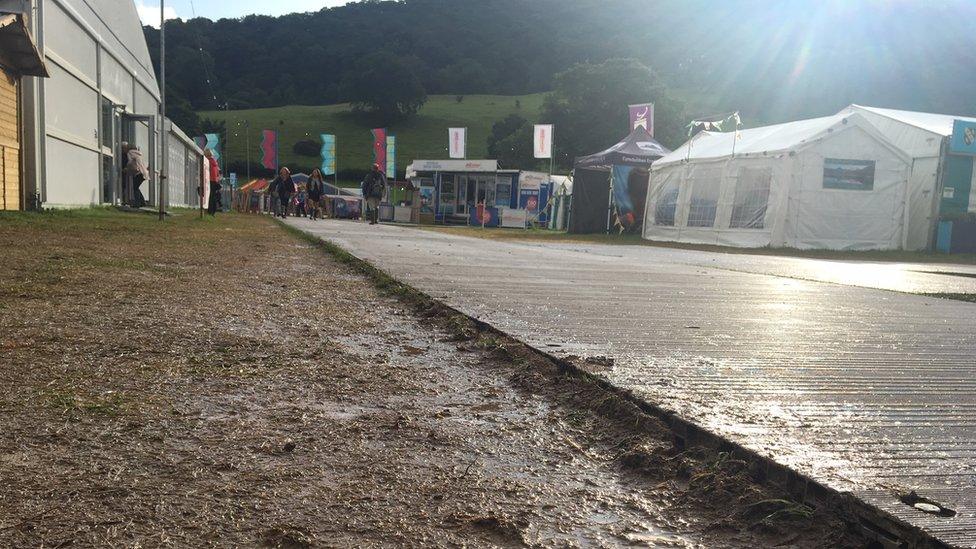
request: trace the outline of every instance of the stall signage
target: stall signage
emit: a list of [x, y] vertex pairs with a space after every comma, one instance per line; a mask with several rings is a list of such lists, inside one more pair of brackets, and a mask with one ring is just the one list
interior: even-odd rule
[[411, 166], [414, 172], [494, 172], [498, 170], [497, 160], [415, 160]]
[[520, 193], [519, 202], [519, 208], [533, 213], [539, 210], [539, 190], [528, 190], [523, 188]]
[[950, 143], [950, 152], [957, 154], [972, 155], [976, 155], [976, 121], [955, 119], [953, 125], [953, 132]]
[[519, 185], [521, 190], [533, 190], [538, 191], [542, 185], [548, 178], [547, 174], [540, 172], [521, 172], [519, 178]]

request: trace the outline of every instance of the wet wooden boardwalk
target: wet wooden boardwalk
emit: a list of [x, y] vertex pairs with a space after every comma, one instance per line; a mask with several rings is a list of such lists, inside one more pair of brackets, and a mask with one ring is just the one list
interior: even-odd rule
[[[835, 268], [807, 260], [774, 260], [698, 252], [575, 244], [549, 245], [496, 242], [392, 226], [371, 227], [351, 222], [291, 220], [291, 224], [329, 240], [438, 299], [556, 356], [613, 357], [613, 366], [600, 374], [613, 384], [834, 489], [847, 492], [953, 546], [976, 546], [976, 304], [900, 293], [892, 290], [932, 293], [967, 291], [971, 277], [932, 274], [933, 267], [912, 265], [893, 266], [868, 263]], [[899, 501], [898, 495], [913, 491], [957, 512], [951, 519], [927, 514]]]

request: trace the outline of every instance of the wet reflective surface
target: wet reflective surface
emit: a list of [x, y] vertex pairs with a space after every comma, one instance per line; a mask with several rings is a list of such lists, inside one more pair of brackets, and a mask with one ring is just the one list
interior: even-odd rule
[[[932, 273], [941, 270], [969, 272], [972, 267], [843, 262], [724, 254], [650, 248], [576, 244], [505, 243], [389, 226], [369, 227], [358, 223], [291, 220], [293, 224], [330, 240], [406, 282], [533, 345], [557, 355], [613, 358], [600, 374], [612, 382], [837, 489], [848, 490], [953, 544], [976, 547], [976, 377], [975, 304], [886, 291], [936, 292], [976, 292], [976, 278]], [[953, 518], [941, 518], [900, 502], [895, 493], [912, 491], [957, 511]]]

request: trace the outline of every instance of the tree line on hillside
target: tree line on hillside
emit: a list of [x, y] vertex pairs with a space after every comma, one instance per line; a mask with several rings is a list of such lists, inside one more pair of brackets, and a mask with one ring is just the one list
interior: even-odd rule
[[[575, 158], [604, 149], [626, 135], [629, 122], [627, 105], [650, 100], [655, 102], [655, 137], [672, 148], [686, 138], [686, 108], [661, 81], [653, 70], [634, 59], [611, 59], [599, 64], [585, 63], [577, 64], [555, 76], [552, 91], [545, 96], [541, 111], [530, 118], [514, 114], [494, 123], [486, 143], [489, 157], [497, 159], [502, 167], [509, 169], [546, 169], [549, 162], [536, 159], [533, 154], [533, 124], [542, 121], [554, 124], [555, 166], [562, 171], [571, 169]], [[305, 138], [293, 143], [281, 143], [298, 157], [307, 159], [307, 164], [300, 163], [290, 167], [307, 172], [317, 164], [322, 144], [316, 138]], [[341, 179], [356, 180], [365, 174], [363, 167], [345, 168], [339, 175]], [[248, 170], [244, 162], [236, 161], [228, 165], [228, 170], [243, 173]], [[273, 173], [252, 162], [251, 173], [260, 176], [269, 176]], [[614, 84], [606, 86], [611, 78]]]
[[[573, 0], [423, 0], [385, 1], [370, 0], [314, 12], [277, 17], [250, 16], [239, 19], [172, 21], [167, 23], [168, 91], [175, 104], [185, 103], [191, 110], [235, 109], [301, 104], [326, 104], [357, 99], [354, 78], [375, 63], [377, 53], [392, 60], [428, 94], [521, 94], [550, 90], [553, 77], [578, 62], [598, 63], [615, 57], [635, 58], [657, 71], [672, 87], [684, 93], [695, 109], [741, 110], [747, 119], [771, 122], [832, 112], [852, 102], [963, 114], [976, 114], [976, 103], [967, 92], [976, 82], [976, 67], [968, 48], [976, 4], [965, 0], [938, 2], [853, 2], [734, 0]], [[145, 28], [152, 56], [157, 57], [158, 30]]]
[[[658, 136], [665, 145], [675, 147], [683, 138], [681, 126], [692, 116], [738, 109], [747, 126], [829, 114], [851, 103], [968, 115], [976, 114], [976, 104], [966, 90], [976, 87], [976, 62], [962, 45], [970, 42], [969, 22], [976, 18], [976, 4], [962, 0], [935, 3], [828, 2], [809, 0], [770, 3], [762, 0], [573, 0], [369, 0], [314, 12], [276, 17], [250, 16], [239, 19], [173, 21], [167, 23], [168, 93], [172, 118], [192, 132], [204, 125], [195, 111], [348, 102], [361, 110], [373, 112], [377, 124], [418, 111], [428, 94], [519, 94], [552, 90], [542, 114], [556, 125], [557, 154], [568, 155], [596, 150], [588, 135], [609, 135], [603, 128], [619, 127], [607, 107], [623, 101], [658, 101]], [[493, 149], [500, 155], [520, 154], [528, 122], [510, 119], [493, 131]], [[606, 80], [577, 95], [566, 73], [574, 66]], [[158, 53], [158, 30], [145, 28], [154, 62]], [[633, 88], [634, 69], [649, 80], [642, 87]], [[634, 89], [651, 96], [634, 97]]]

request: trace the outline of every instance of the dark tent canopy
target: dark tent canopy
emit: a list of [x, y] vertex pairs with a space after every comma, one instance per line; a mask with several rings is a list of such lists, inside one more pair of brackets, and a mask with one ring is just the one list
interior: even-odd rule
[[613, 165], [624, 165], [648, 169], [654, 161], [672, 152], [658, 142], [642, 127], [638, 127], [629, 135], [621, 141], [608, 149], [598, 153], [582, 157], [576, 159], [575, 168], [610, 170]]
[[[651, 137], [643, 127], [638, 127], [629, 135], [611, 148], [595, 154], [578, 158], [575, 163], [573, 197], [570, 217], [569, 232], [575, 234], [607, 233], [613, 225], [623, 232], [638, 232], [643, 223], [643, 208], [647, 191], [647, 171], [653, 162], [671, 152]], [[613, 185], [611, 185], [611, 169], [615, 172]], [[615, 196], [611, 201], [611, 191]]]

